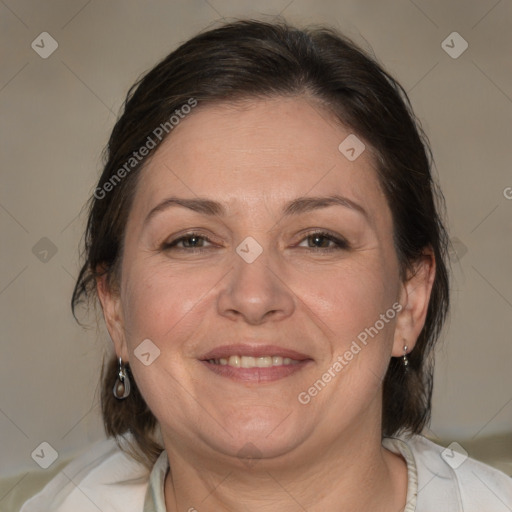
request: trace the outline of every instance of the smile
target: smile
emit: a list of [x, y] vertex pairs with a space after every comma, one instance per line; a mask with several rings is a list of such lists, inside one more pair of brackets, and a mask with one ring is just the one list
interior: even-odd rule
[[296, 364], [300, 361], [289, 358], [290, 357], [272, 356], [265, 356], [257, 357], [233, 355], [228, 358], [210, 359], [208, 361], [209, 363], [219, 365], [227, 365], [236, 368], [264, 368]]
[[306, 354], [290, 348], [283, 347], [273, 344], [263, 344], [244, 339], [245, 343], [231, 344], [219, 346], [200, 356], [199, 361], [209, 370], [218, 375], [238, 382], [259, 384], [278, 380], [293, 375], [314, 362], [312, 358]]

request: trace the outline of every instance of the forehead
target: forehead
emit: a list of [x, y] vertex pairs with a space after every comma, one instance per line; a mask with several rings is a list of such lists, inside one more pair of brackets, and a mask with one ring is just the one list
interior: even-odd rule
[[162, 142], [143, 170], [136, 195], [134, 207], [141, 215], [169, 195], [189, 197], [207, 197], [223, 203], [234, 212], [256, 210], [262, 206], [276, 208], [298, 196], [313, 195], [340, 194], [359, 203], [368, 211], [387, 207], [379, 186], [371, 149], [367, 146], [357, 159], [350, 161], [339, 149], [340, 144], [353, 133], [338, 122], [333, 115], [312, 101], [300, 97], [253, 100], [235, 104], [200, 105], [174, 129], [170, 136]]

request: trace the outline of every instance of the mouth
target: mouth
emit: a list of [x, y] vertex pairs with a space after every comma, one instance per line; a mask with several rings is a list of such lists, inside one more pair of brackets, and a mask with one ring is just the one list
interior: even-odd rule
[[313, 362], [313, 359], [306, 355], [293, 350], [271, 345], [258, 346], [254, 345], [228, 345], [215, 348], [199, 359], [208, 369], [221, 376], [240, 382], [254, 382], [258, 383], [275, 381], [296, 373]]

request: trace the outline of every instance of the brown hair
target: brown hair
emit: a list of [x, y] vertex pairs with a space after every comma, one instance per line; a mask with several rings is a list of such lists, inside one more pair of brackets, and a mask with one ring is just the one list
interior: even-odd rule
[[[108, 286], [117, 286], [126, 224], [141, 168], [155, 150], [134, 164], [112, 188], [107, 186], [119, 171], [147, 141], [157, 127], [169, 122], [169, 118], [193, 97], [199, 105], [255, 98], [307, 95], [321, 101], [339, 120], [367, 143], [376, 156], [378, 178], [392, 213], [394, 244], [400, 266], [400, 278], [405, 282], [425, 248], [432, 248], [436, 262], [436, 273], [425, 323], [414, 349], [409, 355], [409, 372], [405, 375], [399, 358], [392, 357], [383, 383], [382, 435], [391, 436], [403, 432], [420, 433], [430, 419], [433, 376], [433, 350], [449, 310], [449, 280], [447, 265], [449, 239], [439, 213], [445, 198], [431, 175], [432, 159], [428, 141], [414, 115], [406, 92], [373, 58], [335, 30], [325, 27], [298, 29], [279, 19], [272, 23], [249, 20], [236, 21], [199, 34], [177, 48], [132, 86], [127, 95], [123, 112], [114, 127], [105, 152], [105, 165], [96, 190], [109, 191], [91, 196], [83, 252], [84, 261], [73, 292], [72, 307], [74, 316], [78, 304], [95, 295], [95, 278], [106, 273]], [[113, 358], [102, 368], [102, 412], [106, 433], [119, 441], [127, 432], [133, 435], [132, 455], [150, 468], [163, 448], [156, 438], [157, 422], [140, 393], [127, 366], [133, 389], [127, 399], [119, 401], [111, 394], [117, 371], [117, 360]]]

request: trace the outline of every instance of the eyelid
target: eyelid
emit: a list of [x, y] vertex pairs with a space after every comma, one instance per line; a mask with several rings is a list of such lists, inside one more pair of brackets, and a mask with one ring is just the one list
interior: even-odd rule
[[347, 250], [351, 248], [350, 243], [343, 236], [335, 234], [327, 230], [320, 228], [316, 228], [301, 235], [300, 244], [308, 238], [316, 235], [317, 236], [325, 238], [329, 240], [336, 245], [335, 247], [327, 248], [321, 248], [307, 247], [304, 249], [308, 249], [314, 252], [319, 251], [343, 250], [343, 249]]
[[[205, 234], [198, 231], [189, 231], [179, 235], [171, 241], [167, 241], [167, 240], [162, 243], [162, 248], [165, 249], [175, 247], [177, 243], [181, 242], [185, 239], [197, 237], [196, 238], [204, 239], [204, 240], [211, 244], [215, 243], [211, 237]], [[184, 250], [194, 250], [194, 248], [184, 248], [180, 247], [177, 249]], [[204, 248], [198, 247], [196, 248], [200, 250]]]
[[[306, 232], [302, 232], [301, 237], [297, 247], [299, 247], [301, 243], [314, 236], [325, 238], [335, 245], [332, 247], [325, 248], [321, 247], [304, 247], [303, 249], [313, 252], [329, 252], [339, 250], [347, 250], [351, 248], [350, 243], [343, 237], [321, 228], [313, 228]], [[167, 250], [174, 249], [187, 252], [201, 252], [209, 250], [209, 247], [178, 247], [176, 246], [184, 240], [192, 238], [197, 238], [207, 242], [210, 244], [215, 244], [211, 237], [205, 234], [201, 233], [198, 231], [189, 231], [179, 235], [170, 242], [165, 241], [162, 245], [162, 250]]]

